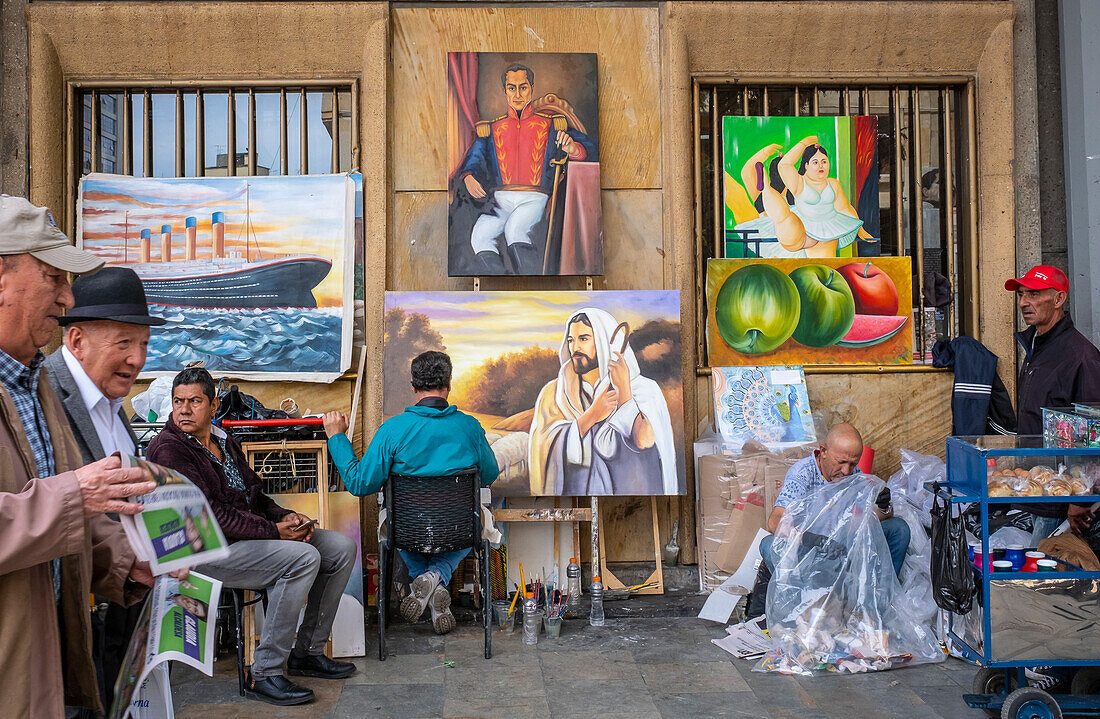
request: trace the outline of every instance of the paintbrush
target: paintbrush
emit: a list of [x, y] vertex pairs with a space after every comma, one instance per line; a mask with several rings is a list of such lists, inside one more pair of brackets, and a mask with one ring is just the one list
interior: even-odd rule
[[514, 611], [521, 591], [521, 587], [517, 587], [515, 594], [509, 609], [509, 615], [511, 615]]

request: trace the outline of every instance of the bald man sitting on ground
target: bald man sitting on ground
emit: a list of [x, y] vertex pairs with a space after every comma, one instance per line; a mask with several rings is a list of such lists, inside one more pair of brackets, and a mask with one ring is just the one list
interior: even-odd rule
[[[810, 456], [796, 462], [788, 472], [767, 523], [768, 532], [775, 532], [787, 507], [828, 483], [842, 480], [857, 472], [857, 464], [862, 455], [863, 443], [860, 433], [850, 424], [842, 423], [831, 428], [823, 445]], [[890, 551], [895, 574], [900, 574], [910, 539], [909, 527], [903, 519], [894, 517], [888, 488], [884, 488], [878, 498], [876, 511]], [[761, 540], [761, 554], [769, 571], [773, 571], [778, 559], [773, 550], [773, 534]]]

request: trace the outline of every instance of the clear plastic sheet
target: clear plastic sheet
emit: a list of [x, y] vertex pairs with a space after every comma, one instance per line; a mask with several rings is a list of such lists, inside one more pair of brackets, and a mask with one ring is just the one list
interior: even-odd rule
[[942, 661], [944, 657], [933, 627], [935, 614], [927, 572], [931, 552], [923, 531], [913, 531], [919, 518], [902, 503], [897, 515], [909, 523], [913, 537], [900, 584], [891, 562], [889, 550], [875, 510], [875, 501], [884, 484], [881, 478], [857, 475], [825, 486], [788, 507], [777, 530], [774, 548], [778, 559], [767, 601], [767, 617], [774, 648], [755, 666], [755, 670], [807, 675], [877, 671], [914, 664]]
[[916, 510], [925, 529], [931, 527], [930, 513], [934, 496], [925, 487], [925, 483], [937, 481], [944, 482], [947, 476], [946, 464], [936, 456], [922, 454], [906, 449], [900, 449], [901, 469], [889, 478], [887, 485], [893, 494], [895, 507], [899, 505], [899, 499], [903, 499]]

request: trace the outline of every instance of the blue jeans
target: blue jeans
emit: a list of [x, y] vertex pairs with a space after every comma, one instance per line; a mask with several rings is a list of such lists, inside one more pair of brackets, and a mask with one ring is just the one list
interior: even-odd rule
[[468, 548], [440, 554], [426, 554], [404, 550], [397, 550], [408, 570], [410, 578], [414, 579], [428, 571], [435, 571], [441, 576], [441, 585], [446, 586], [450, 581], [453, 573], [463, 558], [470, 552], [472, 548]]
[[[899, 576], [910, 540], [910, 532], [908, 524], [901, 518], [893, 517], [881, 521], [881, 526], [889, 548], [895, 574]], [[773, 547], [774, 535], [768, 535], [761, 540], [760, 547], [761, 555], [769, 570], [774, 573], [778, 559]]]

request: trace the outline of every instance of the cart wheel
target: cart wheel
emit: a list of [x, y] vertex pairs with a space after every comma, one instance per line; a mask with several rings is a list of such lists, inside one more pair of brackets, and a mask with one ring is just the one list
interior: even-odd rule
[[[972, 683], [972, 691], [976, 694], [998, 694], [1005, 691], [1005, 683], [1006, 673], [1005, 669], [983, 667], [979, 669], [976, 673]], [[1008, 692], [1014, 691], [1017, 687], [1017, 676], [1015, 671], [1010, 671]]]
[[1052, 696], [1041, 690], [1033, 687], [1023, 687], [1012, 692], [1007, 698], [1001, 710], [1001, 719], [1063, 719], [1063, 713], [1057, 702]]
[[1071, 684], [1071, 694], [1080, 695], [1100, 694], [1100, 667], [1094, 666], [1080, 668], [1074, 675]]
[[[1017, 688], [1017, 675], [1015, 671], [1007, 672], [1010, 684], [1006, 692], [1005, 683], [1006, 673], [1004, 669], [991, 668], [985, 667], [978, 670], [975, 675], [972, 684], [972, 690], [973, 694], [988, 695], [1008, 694]], [[1001, 712], [999, 707], [984, 710], [987, 715], [993, 717], [1001, 717]]]

